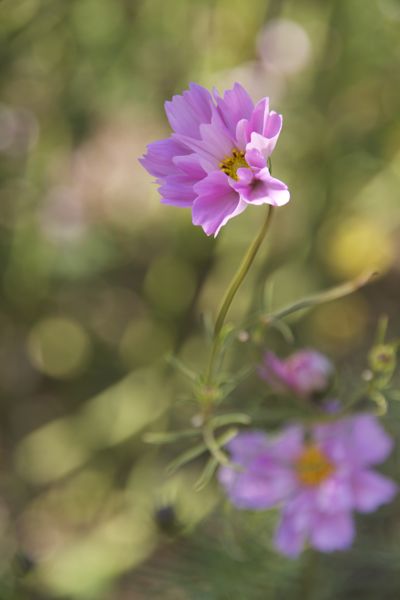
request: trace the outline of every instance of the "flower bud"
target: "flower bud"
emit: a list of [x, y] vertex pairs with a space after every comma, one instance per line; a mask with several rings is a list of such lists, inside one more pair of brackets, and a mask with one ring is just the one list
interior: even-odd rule
[[310, 349], [305, 349], [295, 353], [283, 360], [271, 352], [266, 353], [264, 357], [263, 363], [259, 370], [260, 376], [267, 381], [271, 388], [278, 392], [290, 392], [300, 397], [309, 397], [323, 392], [328, 389], [331, 377], [333, 373], [333, 365], [325, 356], [318, 352]]
[[380, 344], [373, 347], [369, 354], [369, 365], [373, 372], [382, 373], [388, 373], [394, 370], [396, 363], [396, 351], [393, 345], [387, 344]]

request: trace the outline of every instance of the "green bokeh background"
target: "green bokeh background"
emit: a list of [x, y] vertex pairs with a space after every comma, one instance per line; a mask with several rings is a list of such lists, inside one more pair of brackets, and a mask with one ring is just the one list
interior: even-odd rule
[[[391, 0], [2, 0], [0, 7], [0, 261], [2, 274], [0, 295], [0, 594], [1, 598], [122, 600], [155, 598], [177, 600], [255, 600], [273, 598], [396, 599], [400, 597], [400, 515], [398, 502], [358, 521], [359, 538], [352, 552], [331, 556], [305, 556], [290, 562], [274, 553], [271, 540], [276, 514], [243, 515], [223, 506], [217, 486], [211, 485], [198, 494], [192, 488], [203, 462], [198, 462], [168, 478], [164, 465], [180, 451], [179, 446], [161, 450], [143, 443], [143, 431], [186, 425], [194, 413], [185, 380], [164, 365], [163, 355], [175, 351], [193, 369], [202, 370], [209, 348], [203, 331], [259, 222], [261, 209], [251, 209], [228, 224], [215, 241], [191, 225], [189, 211], [160, 205], [156, 188], [137, 160], [149, 142], [169, 134], [162, 103], [194, 81], [222, 90], [239, 80], [256, 99], [269, 94], [273, 108], [284, 114], [284, 128], [273, 158], [274, 175], [288, 183], [293, 201], [277, 213], [269, 240], [233, 306], [229, 318], [236, 321], [266, 298], [273, 307], [369, 271], [380, 273], [368, 287], [347, 298], [320, 307], [293, 324], [297, 345], [315, 345], [337, 361], [347, 382], [359, 378], [379, 315], [389, 315], [391, 336], [398, 336], [400, 321], [400, 2]], [[390, 408], [386, 424], [395, 437], [400, 431], [396, 406]], [[398, 449], [386, 470], [399, 481]], [[273, 336], [258, 341], [259, 346], [277, 342]]]

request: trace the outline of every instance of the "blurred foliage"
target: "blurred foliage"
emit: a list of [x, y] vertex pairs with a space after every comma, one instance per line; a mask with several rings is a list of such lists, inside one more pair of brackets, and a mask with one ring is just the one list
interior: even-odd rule
[[[195, 371], [203, 368], [208, 349], [203, 330], [257, 225], [258, 213], [250, 210], [227, 226], [216, 242], [191, 225], [188, 212], [159, 205], [156, 189], [136, 160], [148, 142], [168, 134], [162, 103], [192, 80], [222, 89], [239, 79], [256, 98], [269, 94], [272, 107], [284, 113], [285, 126], [274, 159], [274, 173], [289, 184], [293, 201], [277, 215], [268, 247], [236, 300], [229, 318], [235, 320], [269, 301], [272, 308], [366, 271], [379, 271], [373, 283], [353, 296], [319, 307], [291, 325], [298, 344], [315, 345], [340, 363], [349, 382], [362, 369], [379, 314], [388, 314], [395, 338], [399, 332], [400, 180], [400, 3], [396, 0], [250, 0], [2, 0], [0, 7], [0, 229], [1, 299], [0, 378], [0, 592], [1, 598], [119, 600], [153, 598], [206, 600], [279, 598], [399, 598], [399, 502], [368, 519], [360, 519], [360, 539], [349, 554], [290, 562], [273, 553], [270, 543], [274, 514], [230, 516], [229, 525], [215, 484], [196, 492], [193, 487], [204, 465], [203, 458], [169, 478], [164, 470], [177, 448], [146, 446], [142, 436], [145, 428], [165, 429], [171, 419], [168, 407], [175, 406], [173, 428], [186, 427], [194, 408], [185, 401], [189, 384], [161, 359], [168, 352], [175, 352]], [[282, 331], [259, 332], [259, 350], [271, 343], [283, 348]], [[389, 406], [388, 429], [399, 439], [399, 409], [396, 402]], [[248, 353], [244, 334], [232, 359], [237, 366]], [[398, 480], [398, 448], [387, 469]], [[310, 569], [316, 570], [313, 589], [306, 588]], [[241, 398], [250, 398], [253, 387], [241, 387]], [[207, 525], [195, 526], [213, 512]]]

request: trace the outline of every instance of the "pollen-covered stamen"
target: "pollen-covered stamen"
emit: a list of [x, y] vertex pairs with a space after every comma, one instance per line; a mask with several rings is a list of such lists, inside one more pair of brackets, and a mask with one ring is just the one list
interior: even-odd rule
[[308, 444], [305, 448], [300, 456], [297, 460], [295, 465], [298, 478], [301, 483], [307, 486], [316, 486], [320, 484], [334, 472], [334, 467], [320, 449], [316, 446], [312, 444]]
[[237, 149], [234, 149], [231, 156], [225, 158], [219, 165], [221, 170], [234, 180], [238, 180], [237, 171], [240, 168], [250, 168], [245, 158], [244, 152]]

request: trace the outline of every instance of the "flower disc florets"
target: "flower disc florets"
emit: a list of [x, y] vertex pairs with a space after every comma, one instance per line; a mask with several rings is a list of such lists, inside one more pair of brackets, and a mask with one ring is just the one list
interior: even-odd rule
[[295, 462], [295, 468], [299, 482], [306, 486], [314, 487], [320, 484], [331, 475], [332, 475], [335, 469], [332, 463], [316, 444], [309, 444], [304, 446], [304, 449]]
[[239, 150], [234, 149], [231, 156], [228, 157], [221, 161], [220, 166], [221, 170], [227, 175], [233, 179], [237, 181], [239, 179], [237, 174], [238, 168], [249, 168], [245, 158], [245, 153]]

